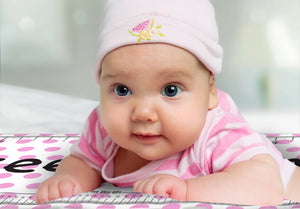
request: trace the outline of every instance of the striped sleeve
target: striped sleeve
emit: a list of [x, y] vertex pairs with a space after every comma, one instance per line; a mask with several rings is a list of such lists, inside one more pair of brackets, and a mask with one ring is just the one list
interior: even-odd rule
[[220, 172], [228, 167], [233, 164], [250, 159], [256, 155], [261, 154], [269, 154], [273, 156], [278, 154], [273, 151], [272, 145], [269, 141], [259, 134], [255, 132], [243, 118], [240, 114], [232, 99], [224, 92], [219, 92], [220, 104], [219, 103], [221, 116], [216, 121], [210, 132], [207, 142], [206, 156], [207, 160], [207, 167], [210, 173]]
[[73, 144], [70, 151], [71, 155], [73, 155], [81, 159], [85, 162], [90, 166], [99, 171], [100, 171], [107, 158], [107, 153], [105, 148], [110, 146], [106, 142], [108, 137], [104, 129], [101, 125], [97, 111], [96, 107], [91, 113], [88, 118], [82, 132], [80, 139]]

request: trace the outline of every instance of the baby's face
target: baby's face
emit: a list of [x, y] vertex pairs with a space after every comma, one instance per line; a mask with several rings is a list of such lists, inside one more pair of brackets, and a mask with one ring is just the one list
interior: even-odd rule
[[139, 45], [132, 45], [119, 48], [109, 53], [103, 60], [102, 69], [100, 79], [101, 103], [100, 107], [102, 123], [111, 139], [121, 147], [136, 154], [146, 160], [155, 160], [167, 157], [182, 151], [192, 145], [198, 138], [203, 128], [208, 110], [216, 106], [216, 95], [213, 77], [193, 55], [183, 49], [173, 46], [165, 44], [143, 44]]

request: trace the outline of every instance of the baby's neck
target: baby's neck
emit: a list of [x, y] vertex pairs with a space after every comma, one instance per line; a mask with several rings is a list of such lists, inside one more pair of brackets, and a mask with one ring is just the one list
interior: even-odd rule
[[114, 160], [114, 177], [115, 177], [131, 173], [143, 167], [152, 161], [149, 161], [144, 159], [140, 157], [134, 153], [125, 149], [121, 148], [119, 148], [118, 152], [115, 157]]

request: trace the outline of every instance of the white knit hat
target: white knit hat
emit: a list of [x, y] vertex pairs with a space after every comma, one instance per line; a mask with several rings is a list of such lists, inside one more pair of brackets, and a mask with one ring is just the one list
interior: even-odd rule
[[99, 40], [99, 47], [97, 55], [97, 65], [96, 76], [98, 82], [101, 69], [101, 64], [105, 55], [111, 51], [122, 46], [133, 44], [154, 43], [166, 43], [180, 47], [192, 53], [215, 75], [221, 73], [222, 57], [223, 50], [218, 41], [218, 30], [215, 18], [214, 8], [208, 0], [107, 0], [104, 12], [103, 22], [100, 29]]

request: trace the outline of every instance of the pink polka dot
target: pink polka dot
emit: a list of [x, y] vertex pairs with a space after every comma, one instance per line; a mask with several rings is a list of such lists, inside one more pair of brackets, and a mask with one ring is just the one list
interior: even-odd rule
[[40, 134], [40, 136], [52, 136], [54, 134]]
[[177, 203], [172, 203], [168, 204], [162, 207], [162, 209], [180, 209], [180, 207], [181, 205]]
[[24, 155], [26, 156], [22, 156], [18, 159], [24, 160], [22, 159], [35, 159], [36, 157], [36, 155]]
[[282, 139], [284, 140], [279, 140], [278, 139], [277, 144], [287, 144], [291, 143], [291, 140], [284, 139], [286, 140]]
[[147, 208], [151, 207], [147, 204], [138, 204], [136, 205], [135, 205], [131, 207], [130, 208], [130, 209], [141, 208]]
[[5, 159], [9, 157], [6, 155], [0, 155], [0, 159], [1, 158]]
[[14, 136], [19, 137], [23, 137], [29, 134], [14, 134]]
[[300, 204], [293, 206], [292, 209], [296, 208], [300, 208]]
[[93, 198], [100, 199], [109, 197], [109, 193], [94, 193], [96, 194], [92, 194], [91, 197]]
[[7, 149], [6, 147], [0, 147], [0, 151], [3, 151]]
[[73, 144], [78, 140], [72, 140], [68, 143]]
[[279, 134], [268, 134], [265, 136], [270, 137], [277, 137], [281, 135]]
[[202, 204], [198, 204], [195, 206], [201, 208], [206, 209], [211, 209], [214, 207], [212, 205], [201, 203]]
[[45, 151], [50, 152], [52, 152], [57, 151], [61, 149], [60, 147], [48, 147], [50, 148], [46, 148]]
[[34, 149], [34, 147], [23, 147], [18, 149], [17, 150], [17, 151], [22, 152], [30, 151]]
[[293, 136], [300, 137], [300, 134], [293, 134]]
[[37, 178], [41, 176], [43, 174], [37, 173], [32, 173], [24, 175], [24, 178], [29, 179]]
[[262, 207], [258, 208], [260, 209], [277, 209], [277, 207], [273, 206], [264, 206]]
[[80, 208], [81, 209], [83, 207], [82, 204], [70, 204], [64, 207], [67, 208]]
[[0, 189], [3, 189], [12, 187], [15, 185], [12, 183], [3, 183], [1, 184], [0, 185]]
[[102, 205], [97, 207], [96, 209], [115, 209], [116, 207], [117, 206], [106, 204], [108, 205]]
[[133, 193], [126, 194], [125, 197], [127, 199], [136, 199], [142, 196], [142, 194], [141, 193], [131, 192]]
[[48, 140], [44, 140], [43, 143], [48, 144], [50, 144], [58, 142], [59, 141], [55, 139], [52, 139]]
[[8, 173], [0, 173], [0, 179], [2, 179], [7, 178], [12, 176], [12, 174]]
[[5, 193], [0, 195], [0, 199], [9, 199], [17, 197], [16, 196], [16, 194], [14, 193]]
[[44, 205], [39, 205], [32, 208], [33, 209], [48, 209], [52, 207], [50, 204], [46, 204]]
[[30, 200], [35, 200], [35, 195], [32, 195], [27, 198]]
[[243, 207], [237, 206], [231, 206], [229, 207], [225, 208], [227, 209], [243, 209]]
[[18, 144], [23, 144], [28, 143], [33, 141], [30, 139], [23, 139], [16, 142]]
[[161, 200], [161, 199], [165, 199], [167, 198], [162, 196], [156, 195], [155, 198]]
[[58, 160], [64, 158], [64, 156], [62, 155], [55, 155], [47, 157], [48, 160]]
[[34, 184], [30, 184], [25, 187], [28, 189], [37, 189], [40, 183], [32, 183]]
[[40, 165], [28, 165], [20, 167], [25, 170], [30, 169], [34, 169], [38, 167]]
[[65, 134], [65, 136], [72, 137], [81, 135], [79, 134]]
[[0, 169], [2, 169], [8, 165], [9, 164], [0, 164]]
[[285, 150], [288, 152], [295, 152], [300, 151], [300, 147], [292, 147]]
[[1, 207], [0, 208], [3, 209], [17, 209], [20, 207], [16, 205], [5, 205]]

